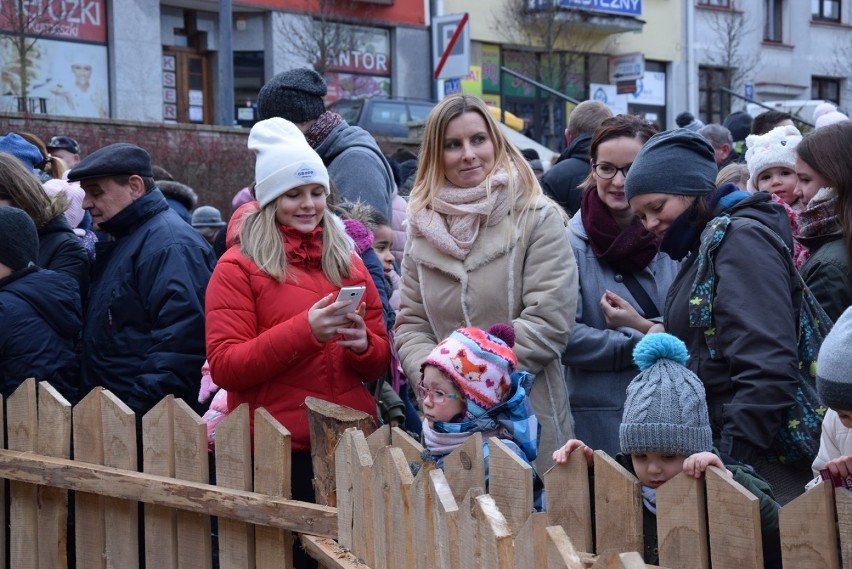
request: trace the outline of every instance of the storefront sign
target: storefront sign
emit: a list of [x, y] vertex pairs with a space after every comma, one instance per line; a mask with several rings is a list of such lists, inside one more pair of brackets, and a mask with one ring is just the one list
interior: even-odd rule
[[389, 30], [380, 28], [370, 28], [340, 24], [340, 33], [347, 37], [351, 38], [352, 49], [342, 50], [333, 54], [332, 60], [329, 65], [329, 71], [348, 73], [357, 73], [389, 77], [391, 73], [391, 66]]
[[[76, 40], [82, 40], [102, 43], [106, 43], [106, 29], [105, 0], [26, 0], [20, 3], [14, 0], [3, 0], [0, 4], [0, 30], [33, 37], [34, 36]], [[22, 14], [18, 13], [16, 6], [21, 6]]]
[[559, 5], [564, 8], [574, 8], [592, 11], [628, 16], [642, 16], [642, 0], [559, 0]]

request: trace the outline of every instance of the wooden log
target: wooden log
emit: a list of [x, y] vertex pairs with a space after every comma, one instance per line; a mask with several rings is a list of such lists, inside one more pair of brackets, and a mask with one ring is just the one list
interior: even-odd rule
[[547, 551], [548, 545], [546, 529], [550, 524], [548, 514], [543, 512], [537, 512], [530, 515], [514, 539], [514, 555], [515, 559], [514, 566], [518, 568], [535, 567], [547, 567]]
[[494, 499], [498, 509], [504, 517], [512, 535], [517, 534], [527, 519], [533, 512], [533, 470], [529, 463], [523, 460], [497, 437], [490, 437], [489, 442], [489, 495]]
[[414, 569], [432, 569], [437, 567], [436, 552], [437, 548], [434, 521], [434, 509], [430, 489], [431, 479], [430, 474], [436, 467], [434, 462], [427, 462], [422, 464], [413, 481], [411, 487], [412, 537], [412, 546], [414, 562]]
[[584, 563], [565, 532], [561, 526], [550, 526], [545, 529], [547, 537], [547, 569], [584, 569]]
[[710, 545], [711, 567], [735, 567], [739, 569], [763, 569], [763, 558], [759, 503], [758, 499], [730, 477], [727, 471], [711, 466], [705, 473], [706, 482]]
[[838, 541], [833, 488], [830, 483], [823, 483], [816, 486], [790, 502], [779, 511], [779, 524], [782, 548], [782, 561], [784, 567], [818, 567], [828, 569], [840, 569], [840, 561], [838, 555]]
[[840, 538], [840, 546], [842, 566], [846, 568], [852, 567], [852, 492], [843, 488], [835, 488], [835, 506], [838, 520], [837, 527]]
[[544, 480], [547, 502], [548, 526], [562, 526], [571, 542], [578, 551], [587, 552], [594, 552], [593, 533], [594, 526], [591, 509], [591, 497], [588, 464], [582, 452], [575, 452], [568, 456], [568, 463], [555, 465], [545, 473]]
[[[142, 437], [143, 449], [143, 472], [168, 477], [175, 477], [174, 426], [174, 396], [169, 396], [163, 399], [144, 416], [142, 421], [143, 429]], [[148, 504], [144, 504], [144, 522], [145, 532], [144, 536], [146, 564], [159, 569], [175, 569], [179, 567], [178, 556], [177, 511], [163, 506]]]
[[[38, 512], [39, 568], [50, 567], [65, 569], [68, 565], [67, 537], [68, 527], [68, 492], [64, 489], [40, 486], [37, 492], [37, 498], [40, 505]], [[72, 408], [69, 402], [46, 381], [38, 384], [38, 439], [37, 450], [40, 454], [69, 459], [71, 452], [71, 420]]]
[[477, 525], [477, 531], [480, 542], [480, 567], [491, 569], [515, 569], [514, 558], [512, 532], [507, 520], [500, 510], [492, 496], [488, 494], [482, 494], [475, 499], [473, 505], [473, 512]]
[[[136, 417], [133, 411], [110, 391], [104, 390], [100, 394], [102, 400], [101, 409], [101, 418], [104, 434], [104, 465], [120, 469], [137, 472], [138, 466], [137, 435]], [[107, 567], [120, 567], [128, 569], [137, 569], [139, 565], [139, 509], [137, 499], [104, 498], [104, 521], [106, 533], [105, 550]]]
[[[249, 406], [245, 403], [234, 409], [217, 425], [215, 451], [216, 482], [219, 487], [251, 492], [253, 487], [252, 468], [251, 435], [249, 424]], [[221, 569], [237, 569], [255, 566], [254, 534], [253, 526], [243, 521], [219, 518], [218, 522], [219, 536], [219, 560]]]
[[481, 434], [476, 432], [455, 450], [444, 458], [444, 465], [443, 469], [457, 503], [461, 503], [471, 488], [485, 489], [484, 459]]
[[[260, 408], [255, 411], [254, 426], [254, 448], [263, 450], [254, 454], [254, 491], [274, 498], [291, 499], [291, 434], [266, 409]], [[256, 569], [289, 568], [293, 563], [293, 537], [290, 531], [258, 525], [255, 529]]]
[[445, 476], [444, 471], [436, 468], [429, 472], [430, 483], [429, 488], [429, 493], [432, 504], [433, 518], [436, 567], [456, 568], [460, 566], [459, 551], [456, 540], [459, 533], [459, 506], [453, 495], [452, 489]]
[[344, 431], [351, 427], [360, 429], [369, 435], [375, 428], [373, 418], [364, 412], [313, 397], [307, 397], [305, 401], [311, 442], [311, 456], [314, 475], [314, 486], [316, 503], [335, 507], [337, 503], [335, 483], [335, 448]]
[[595, 484], [595, 512], [596, 544], [597, 553], [602, 554], [611, 551], [619, 552], [644, 550], [642, 518], [641, 486], [635, 476], [621, 466], [604, 452], [597, 450], [594, 456]]
[[130, 499], [247, 522], [256, 525], [265, 525], [333, 539], [337, 536], [337, 509], [305, 502], [270, 498], [254, 493], [107, 467], [81, 462], [42, 456], [31, 453], [0, 449], [0, 470], [7, 479], [46, 485], [122, 499]]
[[696, 479], [681, 472], [657, 489], [657, 530], [660, 565], [674, 569], [709, 569], [709, 545], [707, 529], [705, 489], [704, 478]]
[[[103, 509], [103, 496], [99, 494], [100, 487], [94, 486], [88, 492], [78, 491], [85, 489], [67, 485], [62, 487], [76, 489], [75, 496], [75, 543], [76, 567], [82, 568], [105, 569], [105, 533]], [[73, 441], [75, 462], [68, 462], [75, 468], [86, 464], [103, 465], [104, 444], [101, 417], [101, 388], [95, 388], [73, 407], [72, 417]], [[22, 466], [35, 466], [31, 464]]]
[[473, 511], [476, 497], [484, 494], [484, 488], [470, 488], [459, 505], [458, 526], [458, 541], [451, 541], [451, 547], [458, 548], [459, 568], [464, 569], [486, 569], [482, 562], [481, 544], [478, 524]]
[[[14, 481], [10, 485], [10, 566], [17, 569], [38, 569], [38, 524], [37, 513], [38, 509], [37, 488], [34, 484]], [[24, 381], [10, 396], [7, 403], [7, 420], [8, 442], [10, 449], [18, 451], [35, 452], [38, 442], [38, 418], [35, 380], [31, 378]]]

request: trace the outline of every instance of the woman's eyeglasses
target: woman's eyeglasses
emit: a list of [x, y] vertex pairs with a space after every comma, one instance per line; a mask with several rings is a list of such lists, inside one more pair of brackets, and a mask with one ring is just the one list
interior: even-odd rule
[[599, 178], [608, 180], [614, 178], [620, 170], [625, 178], [628, 172], [628, 171], [632, 165], [632, 163], [620, 168], [614, 166], [614, 165], [606, 163], [599, 163], [591, 165], [595, 173]]
[[460, 399], [459, 395], [455, 393], [447, 393], [443, 391], [426, 388], [422, 380], [417, 387], [417, 394], [420, 399], [425, 400], [427, 396], [431, 396], [433, 404], [437, 405], [441, 405], [448, 399]]

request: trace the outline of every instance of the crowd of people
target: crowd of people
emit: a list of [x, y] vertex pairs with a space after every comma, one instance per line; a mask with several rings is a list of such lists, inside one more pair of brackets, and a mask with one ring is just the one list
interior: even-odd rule
[[[8, 397], [28, 376], [50, 382], [73, 405], [97, 386], [109, 389], [141, 417], [168, 394], [183, 399], [207, 420], [213, 449], [216, 423], [241, 403], [264, 408], [292, 433], [292, 498], [314, 501], [309, 432], [304, 402], [308, 395], [348, 406], [418, 435], [437, 463], [476, 432], [502, 439], [533, 468], [536, 510], [547, 509], [540, 475], [575, 451], [605, 450], [640, 479], [649, 529], [654, 524], [656, 487], [680, 472], [699, 477], [710, 466], [724, 468], [760, 498], [766, 567], [780, 566], [777, 509], [802, 493], [813, 475], [852, 476], [852, 381], [846, 376], [852, 297], [852, 122], [836, 109], [819, 109], [818, 127], [802, 135], [789, 115], [734, 113], [725, 124], [706, 124], [685, 112], [670, 131], [589, 100], [572, 110], [566, 132], [567, 149], [542, 177], [539, 159], [510, 144], [480, 97], [452, 95], [437, 104], [427, 119], [420, 153], [385, 156], [371, 135], [324, 108], [325, 81], [311, 69], [296, 69], [277, 75], [262, 88], [247, 147], [255, 154], [255, 179], [235, 195], [230, 219], [154, 164], [145, 149], [125, 142], [102, 147], [84, 157], [75, 139], [59, 134], [46, 144], [27, 132], [0, 136], [0, 394]], [[798, 347], [804, 285], [834, 322], [814, 370], [825, 421], [818, 458], [787, 461], [776, 444], [801, 380]], [[656, 535], [646, 532], [646, 562], [655, 562]], [[311, 567], [313, 561], [296, 548], [296, 567]], [[342, 288], [357, 295], [355, 301], [337, 295]]]

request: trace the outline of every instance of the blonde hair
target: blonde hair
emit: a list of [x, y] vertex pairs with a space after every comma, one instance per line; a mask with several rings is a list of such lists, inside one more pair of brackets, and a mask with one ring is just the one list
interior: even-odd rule
[[[280, 283], [293, 276], [288, 272], [286, 255], [284, 249], [284, 239], [280, 231], [276, 217], [278, 200], [276, 199], [263, 208], [247, 214], [240, 231], [240, 245], [242, 253], [257, 264], [260, 270]], [[336, 220], [334, 215], [326, 208], [319, 224], [322, 228], [322, 255], [321, 262], [324, 275], [334, 286], [341, 286], [343, 279], [351, 275], [351, 244], [346, 235], [343, 225]]]
[[741, 189], [745, 190], [747, 182], [750, 176], [748, 166], [743, 163], [738, 163], [734, 162], [723, 167], [718, 173], [715, 182], [716, 187], [718, 188], [727, 183], [732, 183], [736, 185]]
[[455, 94], [444, 99], [434, 107], [427, 118], [415, 182], [410, 194], [409, 203], [410, 212], [415, 213], [429, 207], [433, 199], [446, 182], [443, 153], [445, 136], [449, 122], [467, 112], [477, 112], [485, 122], [487, 133], [494, 147], [495, 163], [485, 180], [486, 193], [490, 196], [492, 176], [498, 171], [503, 170], [511, 172], [513, 164], [518, 172], [518, 180], [513, 176], [509, 176], [508, 188], [510, 204], [521, 205], [524, 214], [538, 198], [543, 197], [543, 193], [534, 173], [526, 160], [517, 148], [508, 141], [491, 115], [485, 103], [480, 98], [467, 94]]
[[39, 229], [58, 216], [63, 214], [70, 204], [67, 195], [63, 192], [50, 197], [32, 173], [16, 157], [0, 151], [0, 199], [8, 200], [13, 206], [26, 212]]

